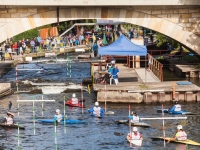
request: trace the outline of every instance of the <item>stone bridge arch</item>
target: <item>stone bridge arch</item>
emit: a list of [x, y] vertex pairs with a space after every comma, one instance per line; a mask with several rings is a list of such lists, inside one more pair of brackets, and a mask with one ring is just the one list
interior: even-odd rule
[[[185, 29], [184, 27], [170, 19], [159, 17], [158, 15], [150, 14], [144, 11], [140, 11], [128, 9], [119, 8], [101, 7], [76, 7], [72, 8], [59, 8], [59, 22], [70, 20], [87, 19], [98, 19], [113, 20], [118, 21], [125, 22], [141, 26], [161, 33], [172, 38], [186, 46], [195, 52], [200, 54], [200, 37], [192, 32]], [[1, 32], [0, 40], [1, 42], [7, 39], [25, 31], [41, 26], [57, 22], [57, 9], [47, 10], [49, 11], [31, 13], [26, 16], [21, 17], [16, 17], [8, 22], [8, 21], [0, 27], [0, 34]], [[180, 19], [178, 18], [172, 18], [175, 19]]]

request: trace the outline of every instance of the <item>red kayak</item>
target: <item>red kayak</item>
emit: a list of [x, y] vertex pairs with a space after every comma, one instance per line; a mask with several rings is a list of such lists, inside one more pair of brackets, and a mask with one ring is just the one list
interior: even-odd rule
[[78, 107], [83, 108], [81, 107], [86, 108], [84, 107], [86, 106], [82, 105], [82, 103], [80, 99], [78, 104], [72, 104], [72, 100], [68, 100], [70, 101], [65, 102], [65, 104], [71, 107]]

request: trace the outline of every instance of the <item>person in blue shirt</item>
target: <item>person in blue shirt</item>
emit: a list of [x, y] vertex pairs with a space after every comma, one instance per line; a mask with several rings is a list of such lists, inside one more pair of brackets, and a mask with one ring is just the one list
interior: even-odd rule
[[95, 58], [97, 55], [98, 51], [98, 47], [97, 42], [94, 42], [93, 46], [94, 56]]
[[131, 122], [139, 122], [140, 118], [139, 117], [135, 111], [132, 111], [131, 115], [133, 116], [128, 116], [131, 120]]
[[57, 123], [61, 122], [61, 121], [63, 118], [62, 114], [60, 114], [60, 110], [58, 109], [56, 109], [56, 115], [54, 117], [54, 121], [59, 122]]
[[92, 116], [102, 117], [104, 115], [104, 111], [100, 106], [99, 108], [99, 103], [97, 102], [95, 102], [95, 106], [87, 111], [92, 114]]
[[174, 106], [170, 109], [167, 111], [170, 112], [181, 111], [181, 105], [177, 102], [179, 101], [176, 101]]
[[113, 69], [112, 70], [112, 74], [111, 72], [112, 76], [113, 80], [114, 79], [116, 86], [118, 83], [118, 76], [119, 70], [117, 66], [115, 64]]

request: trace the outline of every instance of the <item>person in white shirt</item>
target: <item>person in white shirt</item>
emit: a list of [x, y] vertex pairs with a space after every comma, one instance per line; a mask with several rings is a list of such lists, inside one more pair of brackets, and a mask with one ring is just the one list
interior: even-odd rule
[[74, 92], [72, 95], [71, 101], [72, 99], [72, 104], [78, 104], [79, 100], [76, 98], [76, 94]]
[[61, 113], [60, 115], [60, 110], [58, 109], [56, 109], [56, 115], [54, 117], [54, 121], [59, 122], [61, 121], [63, 117]]

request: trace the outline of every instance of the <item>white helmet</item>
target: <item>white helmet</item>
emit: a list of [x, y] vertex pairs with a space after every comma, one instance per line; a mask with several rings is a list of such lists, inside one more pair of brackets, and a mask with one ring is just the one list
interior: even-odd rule
[[56, 113], [60, 113], [60, 110], [58, 109], [56, 109]]
[[133, 131], [137, 132], [138, 128], [137, 130], [137, 127], [133, 127]]
[[182, 125], [178, 125], [177, 128], [179, 130], [183, 129]]
[[75, 92], [74, 94], [73, 92], [72, 97], [75, 98], [76, 96]]
[[99, 102], [95, 102], [95, 106], [99, 106]]

